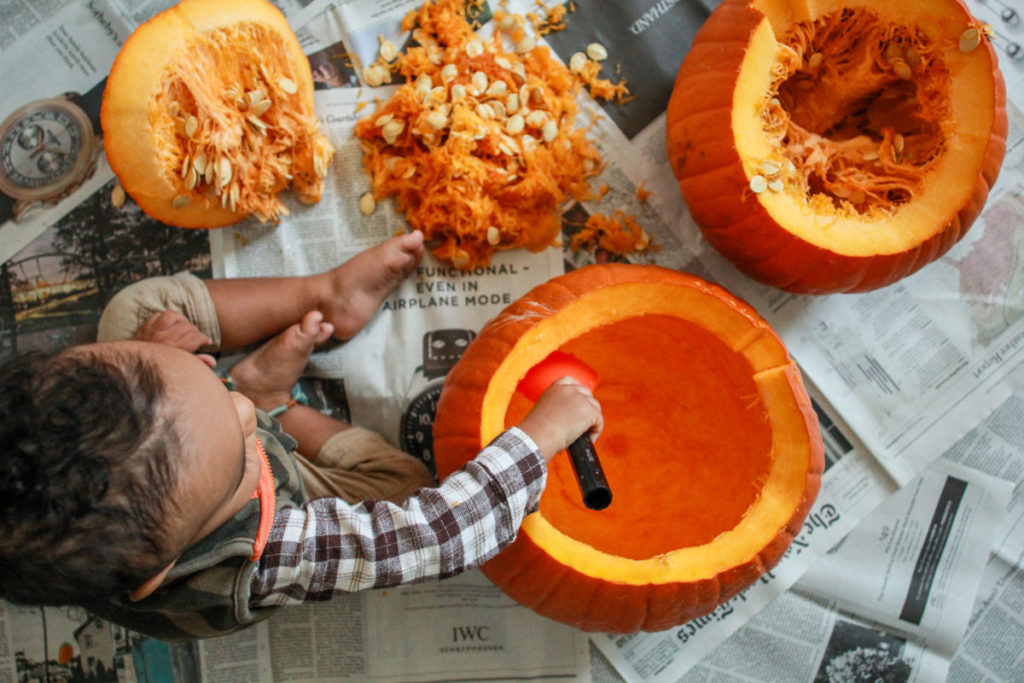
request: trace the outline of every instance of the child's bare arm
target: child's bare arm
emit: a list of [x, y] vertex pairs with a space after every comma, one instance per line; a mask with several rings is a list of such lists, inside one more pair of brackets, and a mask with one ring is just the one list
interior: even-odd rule
[[592, 439], [596, 440], [603, 428], [603, 420], [600, 404], [586, 387], [570, 377], [562, 377], [543, 392], [532, 409], [518, 426], [534, 440], [546, 461], [565, 448], [580, 435], [589, 431]]

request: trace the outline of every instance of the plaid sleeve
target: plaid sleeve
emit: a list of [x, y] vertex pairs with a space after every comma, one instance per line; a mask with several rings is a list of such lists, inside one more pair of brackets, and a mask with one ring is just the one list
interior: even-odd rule
[[546, 464], [532, 439], [514, 426], [500, 435], [462, 469], [446, 478], [438, 487], [420, 489], [400, 507], [387, 501], [369, 500], [353, 506], [338, 498], [317, 498], [300, 506], [278, 510], [268, 542], [253, 576], [251, 606], [265, 607], [328, 599], [336, 595], [367, 589], [449, 577], [486, 561], [512, 542], [526, 514], [536, 510], [546, 479]]

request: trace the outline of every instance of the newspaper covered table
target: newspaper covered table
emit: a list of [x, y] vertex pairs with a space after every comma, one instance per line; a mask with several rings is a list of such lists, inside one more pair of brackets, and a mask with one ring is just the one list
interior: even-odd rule
[[[144, 681], [159, 671], [181, 681], [433, 680], [548, 679], [656, 681], [699, 680], [838, 680], [854, 671], [888, 672], [892, 680], [1014, 680], [1024, 636], [1020, 595], [1024, 594], [1024, 516], [1020, 483], [1024, 476], [1024, 245], [1023, 68], [1005, 50], [1024, 35], [1019, 23], [1001, 22], [995, 6], [975, 1], [976, 15], [995, 24], [1008, 89], [1011, 128], [1003, 171], [981, 218], [965, 239], [935, 264], [894, 286], [869, 294], [803, 298], [764, 289], [739, 274], [703, 244], [679, 194], [664, 154], [664, 109], [678, 64], [714, 2], [631, 1], [612, 4], [577, 3], [565, 30], [542, 38], [563, 61], [592, 41], [604, 44], [638, 99], [626, 105], [600, 105], [581, 93], [581, 119], [608, 165], [596, 183], [610, 188], [599, 202], [565, 207], [572, 217], [619, 210], [635, 215], [661, 249], [637, 260], [697, 273], [749, 300], [780, 333], [805, 373], [825, 438], [828, 464], [819, 498], [785, 559], [756, 584], [709, 615], [663, 633], [617, 636], [580, 633], [513, 604], [476, 571], [440, 584], [369, 593], [293, 610], [238, 635], [174, 648], [98, 621], [81, 611], [0, 606], [0, 681], [81, 670]], [[301, 40], [319, 82], [315, 106], [323, 128], [338, 150], [322, 203], [312, 208], [290, 205], [292, 215], [275, 228], [249, 223], [209, 233], [213, 272], [220, 276], [299, 274], [327, 269], [404, 226], [387, 201], [368, 219], [355, 202], [369, 187], [352, 129], [391, 89], [366, 87], [357, 65], [374, 61], [381, 35], [404, 45], [399, 19], [419, 1], [278, 1]], [[359, 337], [314, 357], [308, 374], [339, 390], [349, 419], [428, 459], [433, 406], [448, 365], [430, 350], [471, 338], [484, 322], [534, 285], [602, 256], [552, 248], [540, 253], [503, 252], [488, 267], [464, 274], [428, 256]], [[0, 45], [5, 85], [0, 117], [30, 101], [74, 91], [93, 116], [113, 57], [133, 27], [172, 2], [57, 1], [5, 5]], [[40, 252], [50, 230], [98, 197], [108, 196], [113, 177], [100, 152], [93, 172], [63, 200], [0, 223], [0, 253], [6, 263]], [[514, 12], [537, 11], [534, 2], [509, 2]], [[636, 199], [640, 185], [654, 194], [643, 204]]]

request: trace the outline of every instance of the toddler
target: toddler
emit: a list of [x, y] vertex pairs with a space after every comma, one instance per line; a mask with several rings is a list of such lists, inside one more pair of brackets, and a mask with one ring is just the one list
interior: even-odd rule
[[[0, 597], [23, 604], [78, 605], [135, 631], [170, 640], [222, 635], [260, 621], [279, 607], [364, 590], [448, 577], [481, 564], [512, 542], [525, 515], [536, 509], [545, 482], [547, 461], [586, 430], [596, 438], [602, 429], [601, 408], [587, 389], [568, 377], [552, 384], [518, 426], [507, 429], [465, 466], [435, 486], [427, 468], [370, 431], [348, 425], [294, 400], [292, 390], [315, 347], [333, 337], [344, 340], [356, 334], [422, 258], [423, 236], [418, 232], [397, 236], [324, 273], [306, 277], [201, 280], [187, 273], [141, 281], [117, 294], [101, 317], [98, 342], [53, 353], [30, 353], [9, 359], [0, 370], [0, 439], [4, 444], [0, 501]], [[228, 383], [211, 371], [216, 361], [204, 352], [240, 349], [267, 340], [231, 368]]]

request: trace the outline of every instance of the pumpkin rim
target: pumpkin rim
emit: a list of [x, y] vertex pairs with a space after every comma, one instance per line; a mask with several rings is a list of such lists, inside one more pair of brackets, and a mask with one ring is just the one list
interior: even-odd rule
[[[458, 422], [466, 426], [475, 421], [476, 444], [461, 443], [461, 450], [475, 452], [504, 430], [505, 411], [516, 385], [529, 368], [568, 340], [604, 323], [636, 317], [636, 309], [617, 308], [600, 299], [637, 287], [654, 287], [659, 294], [645, 293], [643, 313], [666, 313], [700, 324], [698, 320], [678, 314], [689, 305], [695, 308], [713, 328], [710, 332], [749, 361], [763, 401], [772, 420], [773, 450], [770, 478], [739, 524], [704, 545], [681, 548], [639, 561], [598, 551], [551, 526], [540, 510], [525, 517], [517, 544], [529, 542], [555, 561], [593, 579], [637, 586], [704, 581], [754, 561], [799, 519], [801, 523], [818, 491], [824, 466], [823, 445], [817, 423], [798, 370], [774, 331], [750, 306], [722, 288], [694, 276], [655, 266], [616, 265], [609, 273], [609, 265], [585, 267], [537, 287], [488, 323], [463, 355], [471, 371], [451, 371], [439, 403], [434, 437], [439, 475], [448, 474], [447, 449], [454, 430], [447, 403], [455, 392], [474, 384], [479, 393], [470, 407], [460, 400]], [[793, 432], [807, 438], [795, 447], [807, 453], [797, 464], [779, 455], [779, 434]], [[615, 275], [603, 283], [576, 293], [565, 290], [566, 278], [573, 284], [602, 272]], [[580, 325], [573, 317], [587, 304], [604, 314]], [[681, 304], [664, 304], [680, 294]], [[712, 562], [708, 558], [725, 550], [725, 555]], [[781, 489], [781, 497], [771, 494]]]

